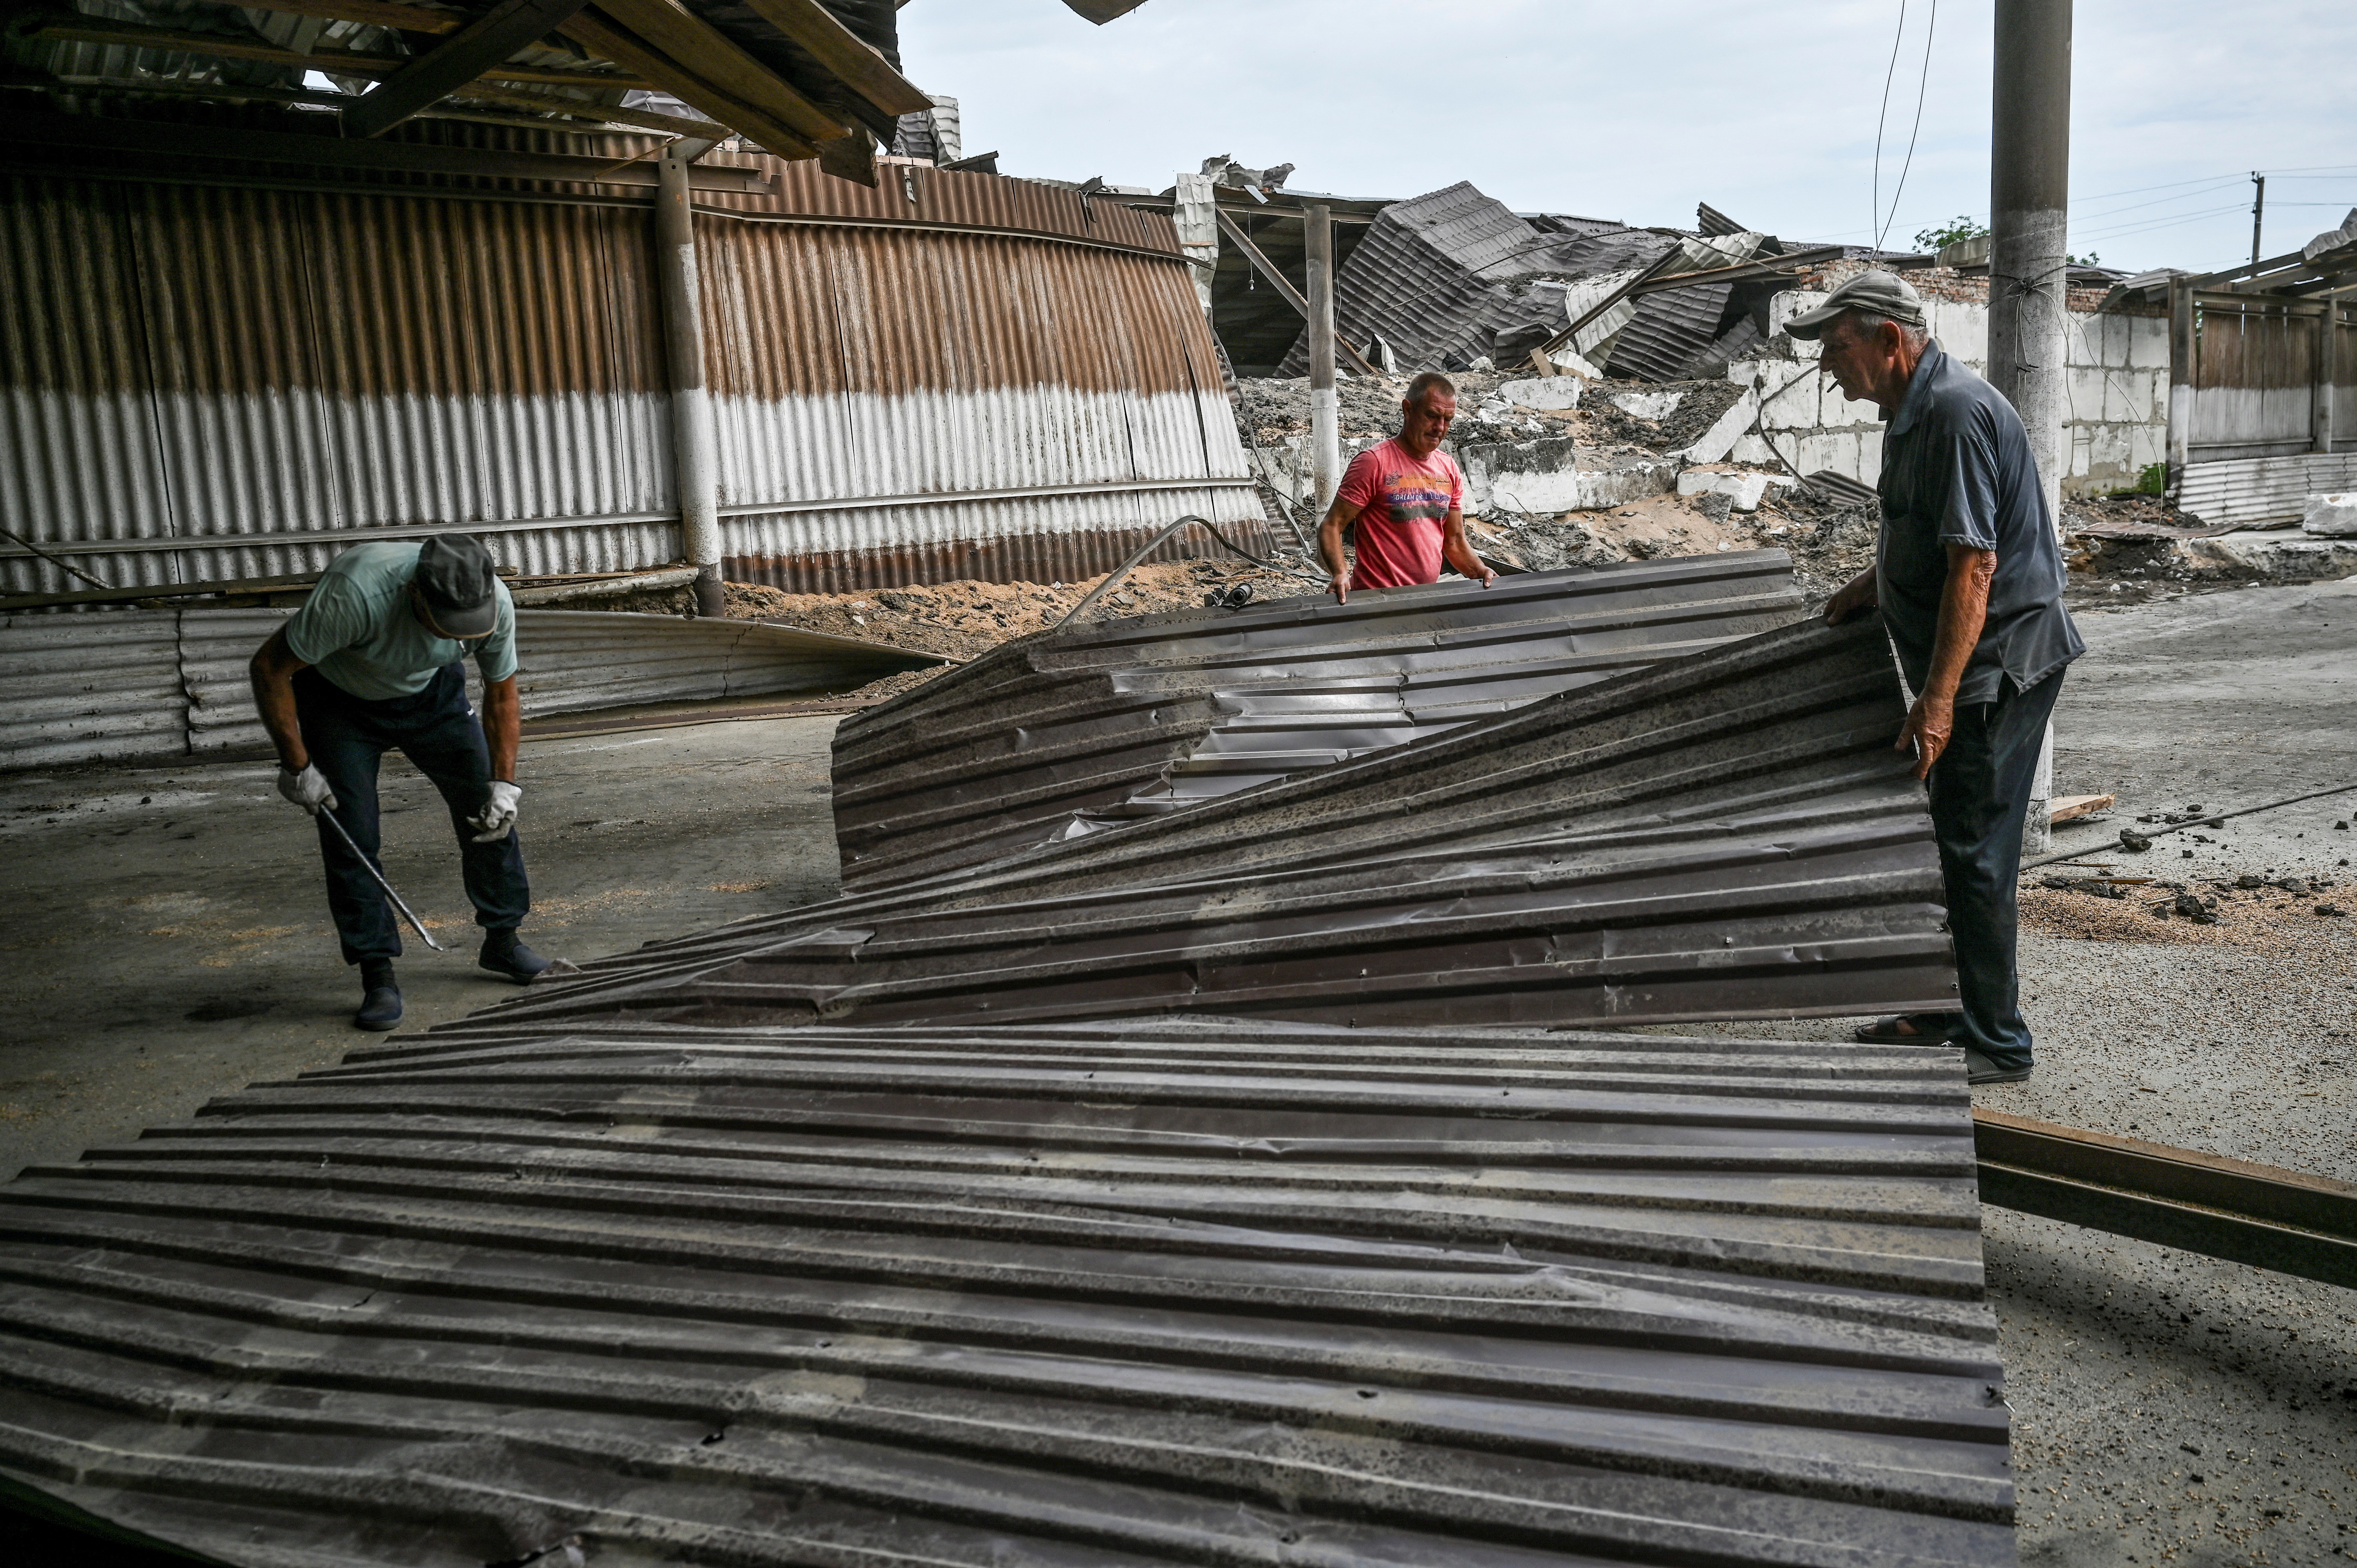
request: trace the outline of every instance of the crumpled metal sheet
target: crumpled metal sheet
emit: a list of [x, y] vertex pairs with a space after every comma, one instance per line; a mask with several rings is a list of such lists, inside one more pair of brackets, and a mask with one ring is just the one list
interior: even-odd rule
[[1343, 1023], [1584, 1025], [1947, 1009], [1954, 990], [1943, 889], [1921, 787], [1891, 746], [1907, 707], [1884, 631], [1871, 618], [1834, 629], [1812, 620], [1545, 699], [1499, 718], [1167, 815], [591, 963], [580, 979], [525, 995], [505, 1011], [532, 1018], [630, 1016], [795, 1024], [1031, 1022], [1215, 1013]]
[[966, 666], [845, 722], [834, 742], [834, 809], [845, 884], [868, 888], [1083, 834], [1431, 736], [1561, 692], [1790, 622], [1803, 608], [1785, 553], [1764, 550], [1502, 576], [1487, 590], [1460, 579], [1414, 588], [1358, 593], [1340, 607], [1325, 596], [1254, 604], [1239, 613], [1201, 610], [1072, 627], [1006, 644]]
[[[1338, 270], [1336, 283], [1337, 329], [1343, 339], [1359, 344], [1382, 337], [1407, 370], [1467, 368], [1476, 358], [1504, 352], [1501, 343], [1541, 340], [1563, 325], [1565, 283], [1650, 262], [1673, 242], [1652, 233], [1590, 220], [1573, 232], [1553, 224], [1544, 229], [1464, 182], [1385, 208]], [[1297, 376], [1307, 370], [1306, 334], [1297, 338], [1278, 373]]]
[[1950, 1051], [1777, 1040], [1302, 1026], [1246, 1020], [881, 1031], [529, 1023], [488, 1015], [216, 1101], [193, 1118], [0, 1187], [0, 1476], [148, 1537], [240, 1564], [476, 1568], [487, 1563], [942, 1565], [1307, 1563], [1483, 1568], [1635, 1562], [1875, 1568], [2012, 1563], [2013, 1489], [1995, 1320], [1984, 1295], [1968, 1098]]

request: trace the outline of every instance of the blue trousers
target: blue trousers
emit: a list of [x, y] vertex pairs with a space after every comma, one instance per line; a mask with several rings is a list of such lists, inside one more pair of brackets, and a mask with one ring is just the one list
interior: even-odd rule
[[[489, 800], [490, 758], [481, 725], [468, 702], [462, 664], [453, 663], [439, 670], [421, 692], [407, 697], [371, 701], [348, 694], [313, 669], [301, 670], [293, 680], [303, 743], [339, 801], [334, 816], [371, 864], [377, 864], [381, 840], [377, 782], [381, 757], [387, 750], [400, 750], [441, 792], [459, 843], [466, 891], [485, 929], [515, 929], [530, 909], [529, 891], [519, 841], [511, 829], [502, 841], [478, 844], [465, 818], [479, 814]], [[399, 918], [361, 864], [324, 822], [318, 828], [329, 905], [347, 964], [400, 956], [403, 950]]]
[[2063, 672], [2059, 671], [2024, 691], [2003, 686], [1998, 701], [1957, 708], [1953, 736], [1929, 776], [1929, 804], [1947, 897], [1947, 914], [1959, 972], [1959, 1014], [1919, 1015], [1918, 1026], [1943, 1029], [1950, 1037], [2007, 1067], [2030, 1065], [2033, 1037], [2018, 1008], [2017, 893], [2026, 811], [2046, 728], [2062, 685]]

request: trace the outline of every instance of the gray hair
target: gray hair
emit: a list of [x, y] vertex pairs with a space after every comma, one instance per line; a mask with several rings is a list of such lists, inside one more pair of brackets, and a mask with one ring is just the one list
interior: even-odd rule
[[1929, 329], [1926, 325], [1901, 321], [1889, 315], [1861, 307], [1853, 307], [1845, 311], [1839, 319], [1856, 324], [1857, 332], [1863, 337], [1874, 334], [1881, 325], [1888, 323], [1898, 327], [1903, 340], [1911, 350], [1920, 350], [1929, 339]]

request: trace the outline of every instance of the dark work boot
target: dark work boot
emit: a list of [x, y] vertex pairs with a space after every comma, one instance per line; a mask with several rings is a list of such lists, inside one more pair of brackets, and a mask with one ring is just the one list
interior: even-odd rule
[[528, 984], [550, 967], [552, 961], [521, 941], [514, 929], [487, 929], [479, 959], [479, 968], [521, 984]]
[[404, 1015], [402, 996], [395, 979], [392, 961], [385, 959], [363, 960], [361, 966], [364, 995], [363, 1003], [352, 1020], [355, 1027], [376, 1032], [391, 1031], [398, 1026]]

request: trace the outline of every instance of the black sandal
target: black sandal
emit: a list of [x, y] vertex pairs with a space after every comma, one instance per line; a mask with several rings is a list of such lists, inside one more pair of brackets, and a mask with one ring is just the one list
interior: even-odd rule
[[1853, 1033], [1857, 1041], [1868, 1044], [1936, 1047], [1953, 1043], [1944, 1028], [1926, 1031], [1918, 1021], [1922, 1015], [1894, 1015], [1859, 1027]]

